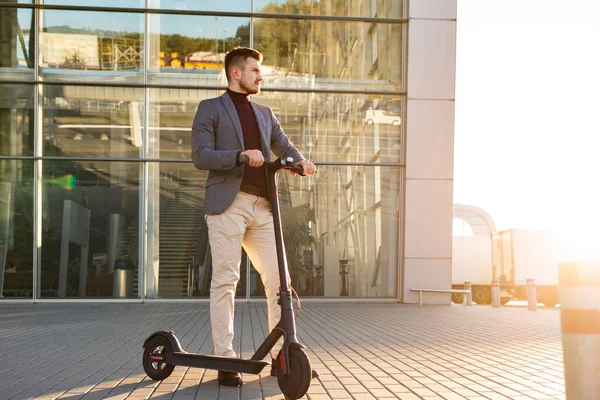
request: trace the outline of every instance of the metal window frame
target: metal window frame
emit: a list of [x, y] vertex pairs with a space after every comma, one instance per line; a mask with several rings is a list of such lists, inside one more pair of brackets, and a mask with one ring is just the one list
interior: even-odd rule
[[149, 8], [146, 0], [146, 7], [135, 8], [129, 7], [76, 6], [66, 5], [28, 4], [0, 3], [0, 8], [15, 8], [51, 10], [76, 11], [112, 12], [119, 13], [152, 14], [185, 15], [196, 16], [205, 16], [257, 18], [309, 20], [326, 21], [353, 22], [372, 22], [393, 24], [408, 23], [409, 18], [384, 18], [360, 16], [336, 16], [320, 15], [298, 14], [279, 14], [248, 12], [208, 11], [198, 10], [181, 10]]
[[[34, 80], [5, 80], [0, 77], [0, 85], [34, 85], [57, 86], [77, 86], [100, 87], [146, 89], [167, 89], [202, 90], [226, 90], [227, 86], [189, 85], [173, 85], [142, 83], [117, 83], [101, 81], [47, 81], [37, 78]], [[312, 94], [350, 94], [373, 95], [380, 95], [399, 96], [406, 97], [407, 91], [356, 90], [326, 89], [281, 88], [273, 87], [271, 88], [261, 88], [261, 92], [303, 93]]]
[[[76, 156], [72, 157], [66, 156], [0, 156], [0, 160], [26, 160], [35, 161], [39, 160], [52, 161], [84, 161], [107, 162], [120, 162], [143, 163], [164, 163], [187, 164], [191, 164], [192, 160], [182, 159], [154, 158], [123, 158], [117, 157], [113, 158], [107, 157], [92, 157]], [[315, 165], [320, 166], [368, 166], [391, 167], [406, 167], [405, 163], [401, 162], [314, 162]]]

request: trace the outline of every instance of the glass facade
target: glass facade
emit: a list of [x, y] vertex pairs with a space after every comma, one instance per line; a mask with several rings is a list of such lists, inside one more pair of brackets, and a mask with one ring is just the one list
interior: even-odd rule
[[[199, 101], [221, 95], [227, 85], [223, 67], [225, 52], [236, 46], [252, 46], [263, 53], [263, 92], [253, 100], [271, 108], [295, 146], [319, 167], [318, 175], [307, 177], [280, 176], [280, 203], [287, 256], [294, 289], [303, 297], [396, 298], [398, 289], [400, 216], [404, 170], [405, 54], [404, 1], [388, 0], [340, 1], [276, 0], [196, 1], [182, 0], [106, 0], [98, 1], [50, 0], [36, 1], [0, 1], [0, 298], [4, 299], [131, 299], [208, 298], [212, 266], [203, 206], [207, 171], [196, 170], [191, 162], [191, 127]], [[247, 255], [239, 248], [242, 259], [238, 298], [264, 297], [264, 288]]]
[[83, 11], [44, 10], [39, 13], [42, 21], [39, 34], [40, 42], [39, 50], [40, 68], [40, 77], [47, 81], [61, 81], [65, 82], [82, 81], [94, 81], [143, 83], [144, 55], [144, 15], [138, 13]]

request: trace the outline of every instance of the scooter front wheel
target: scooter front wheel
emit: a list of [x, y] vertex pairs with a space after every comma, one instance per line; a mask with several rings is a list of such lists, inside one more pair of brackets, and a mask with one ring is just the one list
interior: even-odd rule
[[167, 338], [159, 336], [152, 340], [144, 350], [143, 357], [143, 366], [144, 370], [149, 377], [154, 380], [163, 380], [170, 376], [176, 366], [164, 362], [166, 355], [172, 351], [171, 344]]
[[312, 371], [309, 358], [305, 351], [303, 349], [295, 347], [291, 347], [289, 351], [289, 360], [290, 370], [289, 376], [284, 376], [281, 370], [281, 360], [280, 362], [281, 352], [277, 358], [275, 368], [279, 386], [282, 392], [286, 397], [287, 399], [294, 400], [298, 399], [305, 395], [309, 389], [312, 377]]

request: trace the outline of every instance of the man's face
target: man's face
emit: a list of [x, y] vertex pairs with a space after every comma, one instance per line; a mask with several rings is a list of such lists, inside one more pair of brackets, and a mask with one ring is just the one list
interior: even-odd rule
[[260, 63], [256, 59], [249, 57], [246, 61], [245, 68], [240, 70], [241, 78], [240, 76], [239, 84], [240, 88], [244, 90], [247, 94], [258, 94], [260, 91], [260, 86], [263, 79], [261, 75], [260, 67]]

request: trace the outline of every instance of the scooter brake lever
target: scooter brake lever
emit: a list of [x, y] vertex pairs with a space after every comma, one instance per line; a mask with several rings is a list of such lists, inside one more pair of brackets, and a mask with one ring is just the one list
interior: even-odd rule
[[292, 157], [287, 157], [285, 161], [282, 160], [282, 164], [284, 164], [284, 165], [298, 174], [302, 176], [306, 176], [307, 175], [302, 172], [304, 171], [302, 167], [299, 167], [294, 164], [294, 161]]

